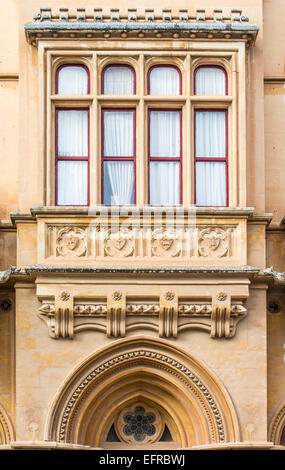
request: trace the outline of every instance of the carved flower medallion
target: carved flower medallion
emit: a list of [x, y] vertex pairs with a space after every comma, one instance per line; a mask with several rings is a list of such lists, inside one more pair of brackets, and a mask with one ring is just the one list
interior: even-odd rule
[[119, 301], [121, 300], [123, 296], [122, 292], [118, 291], [114, 291], [112, 295], [112, 299], [115, 301]]

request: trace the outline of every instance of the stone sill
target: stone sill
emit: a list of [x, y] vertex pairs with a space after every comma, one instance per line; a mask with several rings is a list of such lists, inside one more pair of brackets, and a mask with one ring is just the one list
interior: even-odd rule
[[13, 212], [9, 214], [13, 225], [19, 221], [29, 221], [36, 220], [37, 217], [64, 216], [68, 217], [72, 216], [89, 217], [89, 218], [102, 216], [103, 217], [114, 215], [115, 218], [120, 215], [124, 217], [128, 215], [133, 217], [144, 216], [148, 217], [163, 216], [187, 217], [191, 219], [195, 217], [212, 217], [235, 218], [263, 218], [271, 220], [273, 214], [262, 214], [259, 216], [254, 216], [254, 207], [217, 207], [175, 206], [170, 207], [162, 206], [145, 206], [141, 207], [137, 206], [111, 206], [104, 206], [99, 205], [95, 206], [37, 206], [31, 207], [30, 212]]

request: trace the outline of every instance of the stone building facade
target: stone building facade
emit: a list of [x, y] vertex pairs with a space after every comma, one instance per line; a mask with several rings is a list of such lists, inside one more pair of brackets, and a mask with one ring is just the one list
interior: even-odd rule
[[1, 105], [0, 122], [1, 193], [0, 202], [0, 448], [206, 449], [235, 448], [285, 449], [285, 356], [284, 237], [285, 119], [284, 4], [283, 0], [222, 1], [186, 2], [139, 2], [134, 9], [130, 2], [69, 0], [66, 8], [53, 0], [44, 9], [38, 0], [7, 0], [2, 7], [0, 82]]

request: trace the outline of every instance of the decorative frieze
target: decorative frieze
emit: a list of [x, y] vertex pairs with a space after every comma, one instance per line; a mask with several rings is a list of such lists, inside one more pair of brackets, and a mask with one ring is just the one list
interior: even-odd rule
[[113, 263], [115, 259], [125, 260], [158, 262], [171, 260], [181, 262], [189, 260], [197, 265], [203, 265], [209, 263], [226, 263], [237, 266], [246, 264], [246, 221], [227, 222], [208, 224], [199, 221], [195, 224], [151, 225], [141, 226], [137, 223], [132, 223], [130, 218], [130, 224], [126, 225], [118, 223], [104, 224], [89, 223], [53, 222], [39, 221], [38, 240], [39, 262], [52, 264], [56, 262], [71, 263], [96, 261]]
[[49, 333], [52, 338], [66, 337], [73, 338], [74, 334], [83, 330], [98, 331], [105, 333], [107, 337], [125, 337], [129, 330], [139, 330], [143, 328], [150, 329], [156, 332], [158, 336], [167, 338], [172, 337], [176, 338], [180, 332], [187, 330], [200, 330], [208, 332], [211, 338], [230, 338], [235, 335], [237, 324], [246, 316], [247, 311], [242, 301], [235, 300], [227, 293], [221, 290], [211, 297], [207, 303], [200, 303], [196, 299], [189, 302], [181, 298], [172, 290], [167, 290], [155, 299], [136, 302], [128, 298], [125, 293], [120, 290], [114, 290], [105, 296], [105, 300], [92, 297], [87, 301], [81, 301], [66, 290], [55, 295], [53, 299], [43, 299], [38, 315], [44, 320], [48, 327]]

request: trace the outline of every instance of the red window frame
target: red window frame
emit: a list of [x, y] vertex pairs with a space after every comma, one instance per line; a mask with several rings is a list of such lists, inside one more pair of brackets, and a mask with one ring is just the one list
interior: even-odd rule
[[[90, 141], [90, 112], [89, 108], [83, 107], [78, 108], [76, 107], [60, 107], [55, 109], [55, 204], [58, 205], [58, 161], [87, 161], [87, 204], [89, 207], [90, 201]], [[59, 156], [58, 151], [58, 113], [61, 111], [84, 111], [88, 112], [88, 155], [85, 157], [79, 156], [75, 156], [69, 157]], [[73, 206], [78, 206], [83, 207], [86, 205], [78, 205], [70, 204]]]
[[[182, 77], [181, 70], [176, 65], [168, 64], [155, 64], [149, 68], [147, 76], [147, 93], [150, 94], [150, 75], [152, 70], [156, 68], [164, 68], [168, 67], [169, 68], [173, 68], [177, 70], [179, 75], [179, 95], [183, 94], [182, 93]], [[163, 95], [166, 96], [179, 96], [177, 95]]]
[[[224, 109], [218, 108], [219, 109], [211, 108], [196, 108], [194, 111], [194, 186], [195, 196], [194, 200], [196, 206], [196, 165], [197, 161], [200, 162], [216, 162], [225, 163], [226, 191], [226, 206], [208, 206], [211, 207], [227, 207], [229, 204], [229, 196], [228, 173], [228, 109]], [[197, 112], [220, 112], [225, 113], [225, 157], [198, 157], [196, 154], [196, 116]]]
[[[148, 204], [150, 204], [150, 162], [154, 161], [161, 162], [168, 162], [175, 161], [180, 163], [179, 174], [180, 179], [179, 182], [179, 204], [182, 204], [183, 196], [183, 192], [182, 169], [182, 108], [149, 108], [148, 111]], [[178, 157], [151, 157], [150, 154], [150, 113], [153, 111], [164, 111], [179, 112], [180, 120], [180, 148]]]
[[[223, 71], [225, 76], [225, 95], [218, 95], [221, 96], [227, 96], [228, 94], [228, 75], [226, 71], [223, 66], [212, 64], [206, 65], [208, 64], [204, 64], [199, 66], [194, 70], [194, 83], [193, 92], [195, 96], [196, 94], [196, 75], [199, 69], [200, 70], [202, 68], [214, 68], [219, 69]], [[199, 96], [204, 96], [202, 95], [196, 95]]]
[[[136, 108], [102, 108], [101, 113], [101, 200], [103, 205], [106, 205], [104, 201], [104, 163], [108, 161], [118, 161], [122, 162], [125, 161], [129, 161], [133, 162], [134, 178], [134, 201], [132, 205], [136, 205]], [[104, 117], [105, 113], [112, 111], [119, 111], [123, 112], [128, 111], [133, 113], [133, 156], [116, 156], [118, 157], [110, 156], [106, 156], [104, 153]]]
[[[117, 63], [113, 64], [109, 64], [105, 66], [102, 72], [101, 90], [101, 94], [105, 94], [104, 89], [104, 78], [106, 70], [113, 67], [124, 67], [129, 68], [132, 72], [134, 78], [133, 85], [133, 94], [136, 94], [136, 74], [134, 69], [131, 65], [122, 63], [123, 64]], [[120, 96], [119, 94], [118, 96]]]
[[87, 94], [90, 94], [90, 73], [88, 68], [85, 64], [75, 63], [77, 64], [71, 63], [64, 63], [58, 67], [56, 71], [55, 82], [55, 94], [58, 94], [59, 76], [60, 71], [64, 68], [69, 67], [79, 67], [84, 68], [87, 74]]

